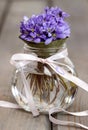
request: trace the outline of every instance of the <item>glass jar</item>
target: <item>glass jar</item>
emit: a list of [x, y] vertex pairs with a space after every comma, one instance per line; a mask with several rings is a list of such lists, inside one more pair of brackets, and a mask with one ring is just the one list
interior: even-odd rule
[[[40, 112], [46, 113], [48, 112], [50, 108], [57, 107], [67, 108], [68, 107], [73, 103], [75, 96], [77, 92], [78, 87], [76, 85], [69, 81], [63, 78], [59, 75], [54, 72], [47, 64], [44, 64], [39, 62], [31, 61], [31, 62], [23, 67], [23, 69], [25, 76], [30, 88], [35, 104], [37, 108]], [[54, 42], [50, 45], [41, 45], [43, 44], [36, 45], [31, 43], [29, 44], [25, 44], [24, 47], [24, 53], [31, 54], [40, 58], [46, 58], [51, 56], [57, 53], [59, 53], [65, 49], [66, 49], [66, 43], [61, 43], [59, 44], [57, 40], [55, 44]], [[28, 106], [26, 102], [26, 98], [24, 98], [24, 101], [22, 101], [23, 99], [20, 98], [19, 95], [20, 94], [25, 96], [24, 88], [21, 76], [20, 70], [16, 69], [18, 70], [15, 70], [12, 81], [12, 92], [16, 100], [22, 107], [23, 104], [23, 108], [27, 111], [30, 111], [30, 107]], [[70, 59], [68, 57], [68, 61], [65, 59], [58, 60], [55, 62], [59, 62], [63, 63], [69, 67], [63, 66], [65, 67], [63, 68], [70, 73], [77, 76], [74, 66]], [[72, 71], [70, 71], [69, 66], [70, 67]]]

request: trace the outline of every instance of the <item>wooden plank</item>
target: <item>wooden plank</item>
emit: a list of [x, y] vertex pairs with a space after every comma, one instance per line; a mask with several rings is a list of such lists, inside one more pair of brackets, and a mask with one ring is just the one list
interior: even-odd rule
[[[65, 11], [69, 13], [70, 15], [69, 21], [71, 25], [71, 37], [68, 39], [67, 44], [70, 58], [73, 60], [76, 66], [76, 68], [80, 78], [81, 78], [87, 82], [88, 82], [88, 14], [88, 1], [84, 0], [85, 1], [80, 0], [76, 0], [72, 1], [68, 0], [64, 1], [66, 0], [55, 0], [54, 2], [53, 0], [53, 5], [56, 5], [60, 7]], [[83, 91], [84, 90], [79, 89], [77, 96], [74, 103], [73, 104], [68, 110], [71, 111], [80, 111], [88, 109], [88, 99], [87, 101], [88, 96], [87, 92]], [[67, 120], [77, 122], [79, 122], [88, 126], [88, 118], [86, 117], [79, 118], [68, 116], [62, 116], [58, 114], [57, 117], [62, 120]], [[61, 130], [65, 129], [66, 130], [79, 130], [79, 128], [69, 127], [63, 126], [59, 126], [53, 125], [53, 130]]]
[[2, 1], [0, 0], [0, 20], [1, 22], [2, 15], [5, 8], [6, 2], [6, 0]]
[[5, 0], [2, 1], [0, 0], [0, 35], [1, 33], [4, 22], [5, 16], [7, 12], [7, 1]]
[[45, 115], [41, 115], [41, 116], [35, 118], [30, 114], [24, 111], [18, 110], [16, 110], [12, 109], [14, 110], [0, 108], [0, 129], [3, 130], [25, 130], [23, 129], [28, 130], [30, 129], [31, 130], [37, 129], [35, 130], [42, 130], [40, 129], [45, 130], [50, 130], [50, 127], [48, 123], [48, 119]]
[[[81, 111], [86, 110], [88, 109], [88, 102], [87, 98], [88, 100], [88, 96], [87, 92], [84, 91], [80, 89], [79, 90], [75, 100], [73, 104], [68, 110], [68, 111], [73, 112]], [[59, 119], [67, 121], [79, 122], [87, 126], [88, 126], [88, 117], [75, 117], [66, 115], [62, 115], [58, 114], [57, 117], [57, 119]], [[71, 127], [67, 126], [53, 125], [53, 130], [63, 130], [63, 129], [67, 130], [71, 129], [72, 130], [79, 130], [79, 128]]]
[[[15, 100], [13, 98], [10, 90], [11, 86], [10, 84], [11, 80], [11, 76], [13, 71], [13, 67], [10, 65], [9, 60], [13, 53], [22, 52], [23, 44], [21, 40], [20, 41], [18, 37], [19, 35], [19, 24], [22, 19], [23, 16], [25, 15], [29, 16], [36, 12], [37, 13], [39, 13], [46, 4], [44, 1], [26, 1], [28, 2], [22, 1], [23, 2], [19, 1], [20, 2], [13, 2], [8, 14], [7, 18], [3, 27], [2, 33], [0, 39], [0, 61], [1, 59], [0, 66], [0, 100], [6, 100], [15, 102]], [[49, 120], [47, 116], [46, 115], [42, 115], [38, 117], [34, 118], [33, 118], [32, 114], [26, 112], [22, 110], [0, 108], [0, 130], [36, 130], [50, 130], [51, 128]]]

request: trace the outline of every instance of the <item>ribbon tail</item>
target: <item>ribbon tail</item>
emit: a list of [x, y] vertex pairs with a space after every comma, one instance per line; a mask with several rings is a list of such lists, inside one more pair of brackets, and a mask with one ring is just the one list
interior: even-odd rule
[[[75, 112], [73, 113], [67, 111], [61, 108], [60, 109], [56, 108], [52, 108], [54, 109], [50, 109], [49, 113], [49, 117], [50, 121], [54, 123], [55, 124], [65, 126], [67, 125], [68, 127], [68, 125], [73, 126], [80, 127], [88, 130], [88, 127], [80, 123], [78, 123], [70, 121], [64, 121], [63, 119], [63, 121], [55, 118], [51, 115], [58, 112], [63, 112], [67, 114], [72, 115], [74, 116], [74, 113], [75, 115], [76, 116], [81, 116], [81, 114], [82, 113], [84, 113], [84, 117], [86, 114], [87, 117], [88, 113], [87, 112], [87, 116], [86, 113], [86, 111], [82, 112], [79, 112], [77, 113], [78, 112], [75, 113]], [[79, 113], [80, 115], [78, 115], [78, 113]], [[83, 114], [82, 115], [83, 117]]]
[[88, 84], [77, 77], [72, 75], [72, 74], [69, 73], [61, 67], [56, 65], [56, 64], [51, 63], [49, 64], [48, 64], [54, 71], [62, 77], [72, 82], [78, 86], [79, 87], [83, 89], [88, 92]]
[[33, 99], [32, 93], [31, 92], [30, 87], [27, 81], [22, 68], [21, 69], [21, 75], [24, 86], [25, 91], [27, 100], [28, 100], [28, 103], [30, 107], [31, 113], [32, 111], [33, 116], [38, 116], [39, 115], [39, 111], [37, 109], [35, 105], [35, 103]]
[[14, 103], [13, 103], [6, 101], [0, 101], [0, 107], [11, 108], [22, 109], [20, 106]]

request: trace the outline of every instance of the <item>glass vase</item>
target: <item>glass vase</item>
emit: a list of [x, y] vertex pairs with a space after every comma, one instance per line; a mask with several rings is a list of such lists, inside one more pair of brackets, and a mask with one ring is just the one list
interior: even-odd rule
[[[49, 109], [55, 107], [61, 107], [66, 109], [68, 107], [72, 104], [76, 95], [78, 87], [76, 85], [69, 81], [63, 78], [59, 75], [54, 72], [47, 64], [44, 64], [39, 62], [31, 61], [31, 62], [22, 68], [24, 72], [25, 76], [30, 88], [36, 106], [39, 111], [40, 112], [44, 113], [48, 113]], [[26, 44], [24, 46], [24, 53], [31, 54], [40, 58], [44, 58], [44, 59], [61, 52], [62, 51], [66, 48], [66, 43], [65, 43], [61, 41], [54, 41], [56, 42], [52, 42], [52, 44], [48, 45], [32, 43]], [[14, 72], [12, 80], [12, 92], [18, 103], [18, 104], [22, 106], [23, 104], [23, 108], [27, 111], [30, 111], [30, 107], [26, 102], [26, 100], [22, 101], [22, 99], [20, 99], [18, 95], [18, 98], [16, 93], [18, 93], [23, 94], [25, 98], [24, 86], [22, 80], [20, 71], [17, 68]], [[74, 65], [73, 64], [69, 58], [67, 62], [65, 59], [60, 60], [62, 61], [57, 60], [56, 62], [60, 62], [70, 67], [72, 71], [72, 72], [66, 67], [64, 67], [65, 70], [72, 74], [77, 76]]]

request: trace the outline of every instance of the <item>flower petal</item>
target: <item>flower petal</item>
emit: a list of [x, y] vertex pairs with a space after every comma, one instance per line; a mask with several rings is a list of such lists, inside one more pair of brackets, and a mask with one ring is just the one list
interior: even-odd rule
[[52, 37], [50, 38], [48, 38], [45, 42], [46, 45], [50, 44], [52, 41]]
[[40, 43], [41, 41], [41, 39], [39, 38], [35, 38], [34, 41], [36, 43]]

